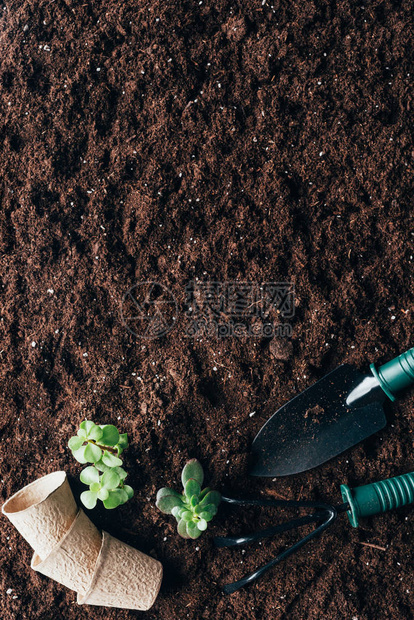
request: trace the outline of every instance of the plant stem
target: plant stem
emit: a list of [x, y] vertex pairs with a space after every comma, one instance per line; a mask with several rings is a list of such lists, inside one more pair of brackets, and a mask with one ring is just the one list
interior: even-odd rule
[[105, 450], [117, 456], [118, 455], [118, 451], [114, 448], [107, 446], [106, 446], [99, 444], [94, 440], [87, 440], [88, 442], [93, 444], [100, 448], [102, 451], [106, 451]]

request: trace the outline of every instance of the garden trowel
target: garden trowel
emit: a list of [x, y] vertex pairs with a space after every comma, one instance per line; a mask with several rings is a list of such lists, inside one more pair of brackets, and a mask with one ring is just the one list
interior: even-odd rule
[[252, 445], [253, 464], [250, 474], [256, 476], [284, 476], [305, 471], [323, 463], [380, 430], [387, 424], [383, 408], [384, 401], [388, 398], [394, 402], [396, 393], [414, 384], [414, 347], [410, 350], [376, 369], [375, 364], [370, 365], [371, 374], [363, 374], [349, 364], [342, 365], [295, 397], [277, 411], [260, 430]]

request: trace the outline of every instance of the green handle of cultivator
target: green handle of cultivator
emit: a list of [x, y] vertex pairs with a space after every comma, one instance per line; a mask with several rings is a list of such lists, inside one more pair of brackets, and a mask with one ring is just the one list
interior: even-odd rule
[[395, 393], [408, 387], [414, 384], [414, 347], [389, 362], [376, 369], [374, 364], [370, 364], [371, 371], [378, 381], [382, 389], [392, 402], [395, 400]]
[[352, 489], [345, 485], [340, 485], [343, 501], [349, 503], [349, 508], [347, 513], [352, 526], [358, 527], [359, 518], [389, 511], [400, 507], [414, 503], [414, 472], [412, 472]]

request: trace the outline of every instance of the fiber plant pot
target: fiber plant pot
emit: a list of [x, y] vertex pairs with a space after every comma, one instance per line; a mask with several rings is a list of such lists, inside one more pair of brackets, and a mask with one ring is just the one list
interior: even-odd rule
[[103, 532], [102, 545], [96, 565], [93, 577], [88, 590], [84, 596], [78, 594], [77, 603], [83, 604], [113, 607], [144, 611], [149, 609], [155, 601], [161, 586], [163, 571], [161, 563], [111, 536], [107, 532]]
[[38, 555], [42, 559], [46, 558], [59, 541], [63, 538], [75, 519], [78, 509], [67, 479], [66, 472], [58, 471], [47, 475], [29, 484], [9, 498], [2, 507], [2, 513], [9, 519]]
[[84, 595], [88, 589], [92, 579], [102, 542], [102, 535], [81, 509], [66, 534], [46, 558], [42, 560], [36, 552], [32, 557], [31, 568], [45, 575], [67, 587]]

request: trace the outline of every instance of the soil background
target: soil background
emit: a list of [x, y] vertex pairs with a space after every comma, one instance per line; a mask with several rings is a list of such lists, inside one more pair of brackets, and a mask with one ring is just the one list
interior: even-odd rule
[[[414, 519], [409, 508], [367, 520], [355, 531], [342, 516], [326, 534], [250, 587], [227, 597], [220, 587], [261, 565], [293, 539], [287, 536], [241, 550], [215, 550], [212, 535], [247, 532], [286, 517], [271, 511], [221, 511], [211, 528], [196, 543], [178, 538], [174, 521], [153, 506], [157, 489], [165, 485], [178, 487], [180, 471], [187, 457], [199, 457], [213, 486], [236, 495], [339, 500], [339, 483], [357, 485], [413, 470], [413, 394], [387, 407], [388, 426], [370, 439], [311, 472], [276, 480], [248, 478], [249, 444], [269, 415], [295, 394], [346, 360], [364, 369], [372, 361], [383, 362], [412, 346], [413, 182], [411, 1], [385, 2], [243, 0], [85, 2], [13, 0], [0, 4], [0, 120], [1, 434], [1, 500], [37, 477], [57, 469], [67, 470], [76, 493], [80, 493], [79, 468], [65, 444], [83, 418], [115, 424], [131, 436], [125, 463], [136, 497], [116, 511], [88, 511], [96, 525], [163, 561], [165, 580], [156, 605], [147, 613], [76, 606], [76, 594], [30, 570], [31, 549], [3, 516], [1, 538], [0, 614], [4, 620], [101, 619], [145, 617], [149, 620], [220, 619], [358, 620], [403, 619], [414, 617], [412, 554]], [[294, 282], [297, 302], [292, 339], [185, 337], [185, 284], [197, 278], [202, 281]], [[123, 294], [138, 281], [160, 281], [174, 293], [180, 310], [176, 327], [162, 338], [148, 342], [132, 336], [120, 320]]]

